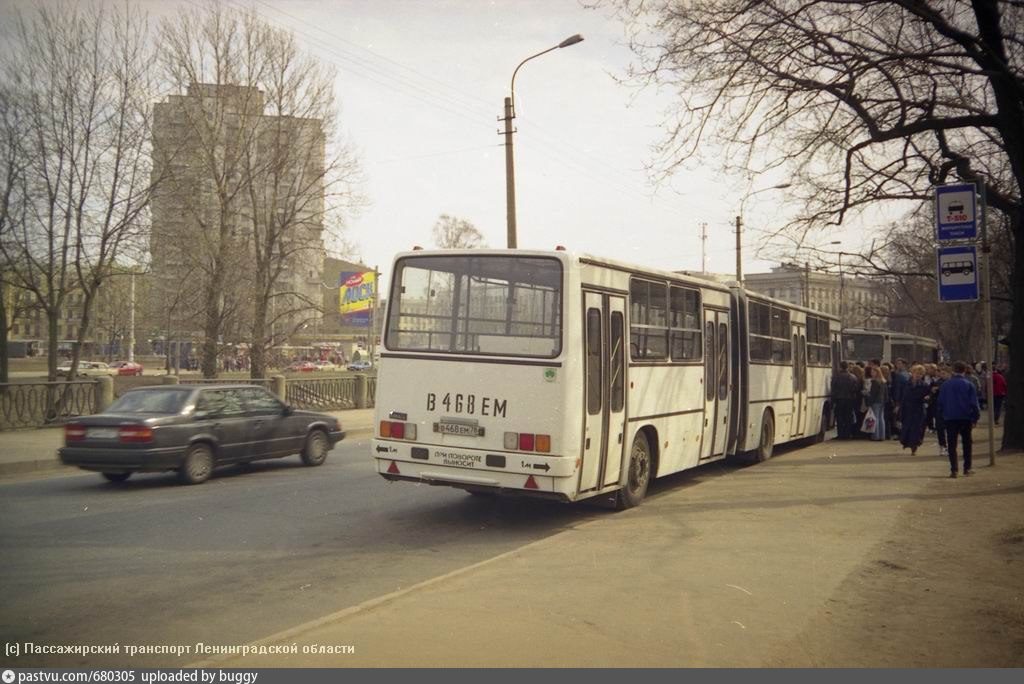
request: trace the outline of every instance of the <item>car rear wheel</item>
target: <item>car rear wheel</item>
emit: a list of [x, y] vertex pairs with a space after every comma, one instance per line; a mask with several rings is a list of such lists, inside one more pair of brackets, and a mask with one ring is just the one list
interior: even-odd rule
[[126, 481], [130, 477], [132, 473], [128, 472], [105, 472], [101, 474], [104, 478], [111, 482], [117, 483]]
[[310, 432], [306, 439], [305, 445], [301, 455], [303, 463], [308, 466], [319, 466], [325, 461], [329, 447], [327, 436], [322, 430], [317, 429]]
[[204, 444], [196, 444], [189, 448], [182, 466], [178, 471], [179, 479], [185, 484], [191, 485], [203, 483], [211, 476], [213, 468], [213, 455], [210, 447]]

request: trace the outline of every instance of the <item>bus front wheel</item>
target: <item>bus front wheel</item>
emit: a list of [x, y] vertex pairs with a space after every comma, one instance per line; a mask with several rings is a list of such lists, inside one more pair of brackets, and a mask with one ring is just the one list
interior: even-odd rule
[[618, 491], [616, 506], [620, 511], [639, 505], [645, 496], [651, 479], [652, 462], [650, 445], [644, 432], [638, 432], [635, 437], [630, 452], [627, 479], [624, 487]]

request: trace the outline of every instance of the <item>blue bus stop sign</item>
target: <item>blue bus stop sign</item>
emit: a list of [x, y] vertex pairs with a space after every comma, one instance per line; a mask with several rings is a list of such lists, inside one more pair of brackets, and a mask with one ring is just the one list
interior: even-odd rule
[[936, 278], [938, 285], [939, 301], [947, 302], [977, 301], [979, 297], [979, 287], [977, 251], [976, 246], [960, 246], [938, 247], [937, 252], [937, 265]]
[[974, 183], [965, 184], [938, 186], [936, 190], [935, 216], [936, 224], [936, 237], [937, 241], [976, 239], [977, 233], [976, 191]]

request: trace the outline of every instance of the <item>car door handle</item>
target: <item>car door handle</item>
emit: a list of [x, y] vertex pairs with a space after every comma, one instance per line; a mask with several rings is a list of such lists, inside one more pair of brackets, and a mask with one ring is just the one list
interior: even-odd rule
[[222, 425], [218, 422], [212, 425], [212, 428], [213, 430], [217, 430], [221, 429]]

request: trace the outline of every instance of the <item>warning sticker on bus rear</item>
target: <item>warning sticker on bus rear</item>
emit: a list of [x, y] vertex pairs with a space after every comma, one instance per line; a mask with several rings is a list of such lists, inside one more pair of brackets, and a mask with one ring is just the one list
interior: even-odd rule
[[482, 461], [481, 455], [441, 451], [435, 451], [434, 456], [440, 459], [442, 465], [460, 467], [477, 467]]

